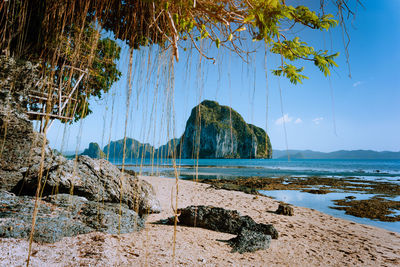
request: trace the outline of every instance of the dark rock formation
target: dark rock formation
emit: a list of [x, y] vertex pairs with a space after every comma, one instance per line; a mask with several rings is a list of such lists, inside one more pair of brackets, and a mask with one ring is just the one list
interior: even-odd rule
[[84, 152], [80, 155], [86, 155], [90, 157], [91, 158], [97, 159], [106, 158], [106, 157], [105, 153], [101, 150], [100, 146], [96, 143], [92, 143], [94, 142], [90, 143], [88, 148], [84, 150]]
[[[68, 236], [95, 231], [103, 231], [111, 233], [117, 233], [117, 226], [120, 220], [121, 232], [129, 232], [142, 227], [143, 219], [139, 218], [137, 212], [141, 215], [161, 211], [161, 207], [152, 187], [149, 183], [127, 174], [122, 175], [118, 168], [107, 161], [92, 159], [86, 156], [80, 156], [75, 160], [68, 160], [58, 153], [54, 152], [48, 145], [43, 135], [34, 131], [33, 127], [26, 114], [27, 102], [27, 97], [37, 78], [34, 66], [28, 63], [19, 63], [0, 56], [0, 233], [0, 237], [25, 237], [30, 235], [34, 202], [32, 197], [36, 192], [40, 176], [41, 178], [41, 188], [46, 202], [40, 201], [39, 212], [35, 229], [35, 241], [54, 242], [64, 236]], [[122, 217], [119, 216], [121, 198], [121, 205]], [[54, 195], [58, 193], [67, 193], [68, 195]]]
[[283, 203], [279, 204], [277, 211], [276, 209], [276, 214], [291, 216], [295, 215], [294, 214], [294, 212], [293, 207], [287, 204], [281, 204]]
[[[146, 143], [144, 144], [134, 139], [130, 138], [126, 138], [126, 142], [125, 157], [127, 159], [150, 158], [154, 151], [154, 147]], [[120, 139], [121, 140], [113, 141], [104, 147], [103, 151], [110, 159], [114, 159], [123, 158], [124, 140]]]
[[33, 86], [36, 79], [36, 67], [28, 62], [18, 62], [11, 58], [7, 58], [4, 56], [0, 56], [0, 189], [10, 190], [14, 186], [22, 179], [22, 173], [30, 163], [40, 155], [37, 150], [32, 149], [36, 147], [42, 147], [43, 143], [43, 137], [34, 131], [31, 123], [25, 113], [26, 103], [26, 96]]
[[183, 209], [178, 209], [179, 219], [179, 225], [182, 225], [195, 227], [199, 227], [216, 231], [234, 234], [239, 234], [242, 227], [249, 229], [262, 232], [270, 236], [274, 239], [278, 239], [278, 233], [272, 224], [258, 224], [250, 216], [241, 216], [236, 210], [227, 210], [222, 208], [210, 206], [190, 206]]
[[[73, 192], [74, 195], [81, 196], [93, 201], [112, 202], [119, 203], [121, 198], [122, 203], [127, 204], [130, 209], [137, 211], [141, 214], [152, 213], [156, 213], [161, 211], [161, 207], [152, 187], [149, 183], [127, 174], [122, 175], [119, 169], [114, 165], [107, 161], [102, 159], [98, 160], [92, 159], [87, 156], [80, 156], [75, 160], [67, 160], [61, 157], [57, 157], [53, 162], [44, 164], [44, 175], [47, 179], [42, 179], [43, 195], [50, 195], [57, 191], [60, 193], [69, 193]], [[31, 166], [29, 171], [25, 173], [24, 177], [12, 191], [26, 195], [34, 195], [37, 187], [37, 173], [39, 172], [40, 164]]]
[[264, 250], [269, 248], [271, 240], [271, 236], [257, 231], [251, 230], [247, 228], [241, 228], [241, 230], [237, 237], [233, 238], [228, 241], [232, 248], [232, 252], [237, 252], [241, 253], [248, 252], [253, 252], [259, 250]]
[[190, 116], [186, 124], [185, 131], [177, 148], [181, 153], [182, 158], [271, 158], [272, 154], [271, 146], [269, 138], [264, 130], [251, 124], [247, 124], [239, 113], [226, 106], [222, 106], [214, 101], [205, 100], [200, 104], [193, 108]]
[[[238, 235], [238, 236], [228, 241], [233, 248], [233, 250], [241, 253], [246, 252], [251, 252], [260, 249], [265, 249], [269, 247], [271, 238], [276, 240], [278, 237], [278, 233], [274, 226], [270, 224], [256, 223], [250, 216], [241, 216], [236, 210], [228, 210], [221, 208], [210, 206], [190, 206], [182, 209], [178, 209], [178, 225], [203, 228], [220, 232], [223, 232]], [[174, 224], [174, 217], [167, 218], [169, 219], [158, 221], [162, 224]]]
[[[12, 191], [18, 194], [35, 195], [39, 174], [42, 169], [42, 177], [43, 195], [50, 195], [56, 192], [65, 193], [72, 193], [76, 195], [85, 197], [92, 201], [119, 202], [122, 195], [122, 203], [127, 204], [132, 210], [137, 210], [142, 213], [161, 211], [160, 205], [150, 184], [129, 175], [122, 175], [118, 168], [105, 160], [95, 160], [85, 156], [81, 156], [76, 160], [68, 160], [61, 155], [53, 152], [44, 140], [42, 135], [34, 131], [32, 124], [28, 119], [20, 99], [24, 97], [24, 92], [16, 92], [12, 94], [6, 90], [0, 90], [0, 189]], [[42, 160], [42, 149], [43, 151], [43, 163]]]
[[305, 192], [313, 194], [327, 194], [333, 192], [332, 190], [322, 189], [304, 189], [300, 192]]
[[[63, 237], [72, 236], [97, 231], [106, 232], [112, 234], [133, 232], [144, 228], [144, 219], [139, 216], [125, 205], [121, 205], [121, 219], [119, 222], [120, 204], [116, 203], [101, 203], [90, 201], [82, 197], [64, 194], [60, 194], [56, 196], [50, 196], [39, 202], [38, 211], [34, 235], [34, 241], [39, 242], [57, 242]], [[0, 206], [2, 207], [0, 211], [0, 237], [25, 238], [29, 237], [32, 223], [32, 217], [35, 201], [33, 197], [25, 196], [18, 197], [11, 193], [0, 191]]]
[[333, 200], [334, 206], [329, 207], [337, 210], [344, 210], [346, 214], [358, 217], [365, 218], [387, 222], [400, 222], [400, 201], [393, 199], [382, 197], [376, 195], [368, 199], [360, 199], [360, 200], [348, 198], [343, 199]]

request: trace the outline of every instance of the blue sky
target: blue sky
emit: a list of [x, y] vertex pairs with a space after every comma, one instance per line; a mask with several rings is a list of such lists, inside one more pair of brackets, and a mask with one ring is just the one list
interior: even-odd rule
[[[308, 149], [326, 152], [343, 149], [366, 149], [400, 151], [400, 66], [400, 0], [387, 0], [385, 1], [364, 1], [365, 9], [358, 7], [355, 19], [347, 23], [351, 41], [348, 48], [351, 78], [346, 60], [340, 27], [329, 33], [313, 33], [303, 28], [298, 34], [305, 41], [317, 48], [341, 53], [337, 61], [339, 65], [328, 79], [311, 64], [305, 63], [305, 73], [310, 79], [299, 85], [290, 84], [286, 79], [273, 77], [270, 71], [279, 64], [279, 57], [267, 55], [267, 80], [265, 76], [263, 48], [252, 56], [251, 64], [246, 64], [236, 56], [226, 51], [211, 49], [210, 54], [217, 57], [217, 64], [204, 60], [200, 61], [196, 52], [188, 53], [181, 52], [181, 61], [175, 64], [175, 89], [156, 88], [157, 67], [162, 67], [167, 58], [163, 58], [151, 67], [155, 68], [152, 78], [145, 74], [149, 66], [146, 60], [148, 53], [145, 49], [135, 55], [136, 63], [127, 129], [127, 136], [159, 146], [173, 136], [178, 137], [183, 133], [186, 121], [192, 108], [204, 99], [216, 100], [221, 104], [230, 106], [241, 114], [247, 122], [254, 124], [267, 130], [274, 149]], [[92, 100], [91, 105], [94, 112], [85, 119], [66, 128], [58, 122], [53, 125], [48, 134], [51, 146], [58, 149], [66, 150], [85, 149], [89, 142], [96, 141], [103, 147], [108, 141], [123, 138], [124, 134], [126, 111], [126, 96], [127, 50], [124, 49], [119, 65], [125, 75], [102, 100]], [[160, 68], [158, 76], [170, 77], [167, 69]], [[282, 93], [282, 105], [279, 97]], [[114, 111], [111, 117], [113, 106], [114, 100]]]

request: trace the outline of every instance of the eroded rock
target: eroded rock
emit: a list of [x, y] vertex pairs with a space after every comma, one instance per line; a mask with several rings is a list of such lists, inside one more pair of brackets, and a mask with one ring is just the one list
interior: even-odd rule
[[278, 208], [275, 213], [277, 214], [289, 216], [293, 216], [294, 215], [294, 211], [293, 207], [288, 204], [284, 203], [280, 203], [278, 207]]
[[[75, 195], [82, 196], [92, 201], [98, 201], [116, 203], [121, 201], [131, 209], [139, 212], [139, 214], [153, 213], [157, 213], [161, 211], [161, 207], [159, 202], [151, 185], [146, 182], [128, 174], [122, 174], [120, 170], [114, 165], [103, 159], [98, 160], [85, 156], [79, 156], [76, 160], [68, 160], [57, 155], [51, 163], [45, 163], [45, 169], [42, 181], [43, 195], [50, 195], [57, 191], [60, 193], [72, 193]], [[39, 173], [40, 163], [32, 166], [27, 172], [24, 179], [12, 190], [15, 192], [20, 192], [27, 195], [33, 195], [37, 187], [37, 174]]]
[[192, 109], [191, 114], [186, 123], [185, 131], [180, 140], [176, 145], [177, 154], [184, 158], [192, 158], [196, 155], [200, 158], [272, 158], [272, 150], [269, 138], [266, 132], [262, 129], [251, 124], [246, 123], [241, 115], [230, 107], [224, 106], [214, 101], [204, 100], [197, 106]]
[[259, 250], [264, 250], [269, 248], [271, 241], [271, 236], [258, 231], [251, 230], [247, 228], [242, 228], [237, 237], [231, 239], [227, 242], [232, 246], [232, 252], [240, 252], [238, 253], [253, 252]]
[[272, 224], [268, 224], [256, 223], [250, 216], [241, 216], [239, 212], [235, 210], [229, 210], [217, 207], [209, 206], [190, 206], [182, 209], [178, 209], [179, 219], [179, 225], [191, 226], [194, 227], [199, 227], [216, 231], [234, 234], [239, 234], [242, 228], [246, 228], [252, 230], [264, 233], [271, 236], [274, 240], [278, 238], [278, 233]]
[[[217, 207], [209, 206], [190, 206], [182, 209], [178, 209], [178, 225], [181, 225], [195, 227], [199, 227], [220, 232], [223, 232], [238, 235], [227, 242], [232, 246], [234, 252], [252, 252], [261, 249], [268, 249], [271, 239], [278, 239], [278, 233], [274, 226], [270, 224], [256, 223], [250, 216], [241, 216], [239, 212], [234, 210], [229, 210]], [[174, 224], [174, 217], [167, 218], [169, 219], [158, 221], [162, 224]]]
[[[125, 205], [120, 206], [118, 203], [100, 203], [89, 201], [85, 198], [71, 195], [61, 194], [60, 195], [48, 197], [43, 200], [39, 200], [38, 213], [36, 219], [36, 224], [34, 234], [34, 241], [52, 243], [62, 239], [60, 238], [97, 231], [106, 232], [112, 234], [123, 233], [127, 233], [139, 230], [144, 227], [144, 219], [138, 216], [137, 213], [131, 210]], [[0, 202], [1, 206], [0, 217], [0, 237], [25, 238], [29, 237], [31, 229], [33, 212], [35, 201], [34, 197], [26, 196], [19, 197], [4, 191], [0, 191]], [[121, 220], [119, 221], [120, 209], [121, 207]]]
[[[81, 156], [76, 160], [68, 160], [58, 153], [53, 152], [43, 135], [34, 130], [31, 122], [26, 114], [27, 108], [27, 97], [38, 79], [36, 67], [28, 62], [18, 62], [0, 55], [0, 237], [8, 237], [25, 238], [30, 234], [34, 204], [33, 196], [38, 188], [38, 178], [41, 177], [41, 188], [46, 201], [40, 201], [34, 240], [41, 242], [54, 242], [65, 236], [70, 236], [95, 231], [100, 231], [112, 233], [120, 233], [130, 232], [143, 226], [143, 219], [137, 216], [149, 213], [160, 212], [161, 207], [150, 184], [130, 175], [121, 173], [117, 167], [104, 160], [95, 160], [85, 156]], [[122, 214], [120, 218], [120, 207]]]

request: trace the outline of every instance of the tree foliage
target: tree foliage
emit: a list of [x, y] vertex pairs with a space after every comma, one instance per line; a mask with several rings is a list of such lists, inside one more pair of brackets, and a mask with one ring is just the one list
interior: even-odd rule
[[[307, 78], [303, 73], [304, 67], [296, 67], [293, 62], [312, 61], [325, 75], [329, 75], [338, 53], [329, 54], [327, 51], [315, 49], [299, 37], [289, 38], [289, 32], [299, 26], [306, 27], [316, 31], [327, 31], [343, 22], [345, 13], [350, 14], [349, 2], [358, 2], [358, 0], [321, 1], [320, 7], [312, 11], [309, 4], [293, 6], [282, 0], [89, 0], [11, 0], [0, 3], [0, 46], [1, 50], [20, 58], [44, 63], [54, 71], [66, 64], [83, 69], [89, 69], [89, 74], [79, 91], [80, 102], [77, 119], [84, 117], [88, 96], [101, 96], [101, 91], [107, 91], [120, 75], [115, 64], [119, 57], [120, 49], [114, 40], [119, 38], [133, 49], [138, 49], [142, 46], [157, 45], [165, 49], [171, 49], [174, 57], [178, 61], [180, 48], [193, 47], [204, 57], [215, 61], [201, 43], [208, 40], [217, 47], [230, 50], [245, 59], [249, 52], [246, 48], [247, 40], [263, 41], [269, 51], [281, 56], [281, 64], [272, 72], [276, 75], [286, 77], [293, 83], [298, 83]], [[108, 32], [114, 35], [114, 39], [100, 39], [100, 32]], [[336, 10], [336, 14], [325, 14], [326, 5], [331, 5], [330, 11]]]
[[[85, 117], [92, 112], [89, 106], [88, 99], [93, 96], [101, 99], [103, 93], [107, 93], [110, 89], [113, 83], [119, 80], [121, 73], [118, 69], [116, 63], [119, 59], [121, 49], [115, 41], [109, 38], [104, 38], [97, 41], [97, 46], [93, 49], [95, 50], [93, 55], [90, 54], [91, 47], [86, 42], [82, 45], [87, 46], [81, 50], [88, 52], [87, 54], [81, 53], [79, 57], [89, 57], [88, 61], [91, 60], [91, 64], [87, 64], [88, 68], [86, 69], [88, 73], [87, 78], [84, 82], [80, 83], [77, 89], [78, 100], [76, 110], [73, 115], [75, 121]], [[85, 33], [89, 36], [96, 33], [96, 31], [90, 28], [84, 29], [92, 33]], [[92, 55], [93, 59], [89, 59]], [[78, 78], [75, 75], [74, 79]], [[67, 63], [65, 60], [63, 63]]]

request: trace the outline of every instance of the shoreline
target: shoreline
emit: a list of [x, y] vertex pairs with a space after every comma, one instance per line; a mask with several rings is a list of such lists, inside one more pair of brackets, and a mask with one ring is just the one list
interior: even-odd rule
[[376, 181], [366, 181], [355, 178], [335, 178], [312, 176], [306, 177], [287, 177], [273, 178], [255, 177], [231, 179], [199, 179], [199, 182], [208, 184], [214, 188], [241, 191], [246, 193], [258, 195], [262, 194], [293, 205], [315, 209], [327, 214], [359, 223], [364, 223], [400, 233], [400, 196], [400, 186], [396, 183]]
[[337, 208], [342, 206], [336, 206], [334, 202], [337, 199], [345, 199], [349, 197], [356, 197], [357, 200], [364, 200], [375, 197], [371, 194], [350, 193], [334, 193], [336, 192], [325, 194], [312, 194], [298, 190], [274, 190], [270, 191], [260, 192], [261, 194], [275, 199], [279, 201], [283, 201], [289, 204], [300, 207], [305, 207], [311, 209], [313, 209], [328, 215], [361, 224], [369, 225], [373, 226], [400, 234], [400, 222], [387, 222], [363, 217], [359, 217], [349, 214], [347, 214], [345, 210], [341, 210]]
[[[164, 210], [159, 214], [152, 214], [148, 216], [145, 229], [139, 232], [120, 235], [111, 235], [99, 232], [73, 237], [68, 237], [54, 244], [33, 244], [32, 266], [103, 265], [113, 266], [146, 265], [165, 265], [194, 266], [199, 265], [278, 266], [348, 266], [352, 265], [373, 266], [395, 266], [400, 264], [400, 234], [372, 226], [360, 224], [331, 216], [315, 210], [294, 206], [294, 216], [285, 216], [272, 213], [277, 209], [279, 201], [263, 196], [250, 195], [243, 192], [212, 188], [208, 185], [185, 180], [179, 180], [179, 188], [178, 209], [193, 205], [209, 205], [237, 210], [243, 215], [250, 215], [256, 222], [273, 224], [279, 232], [279, 238], [272, 241], [269, 249], [244, 254], [232, 253], [229, 245], [221, 240], [229, 240], [233, 235], [197, 228], [178, 226], [176, 234], [176, 254], [174, 263], [172, 255], [173, 226], [151, 224], [156, 221], [174, 215], [171, 206], [175, 185], [175, 179], [147, 176], [142, 178], [152, 184]], [[0, 238], [0, 265], [8, 265], [17, 266], [25, 264], [28, 242], [24, 240]]]

